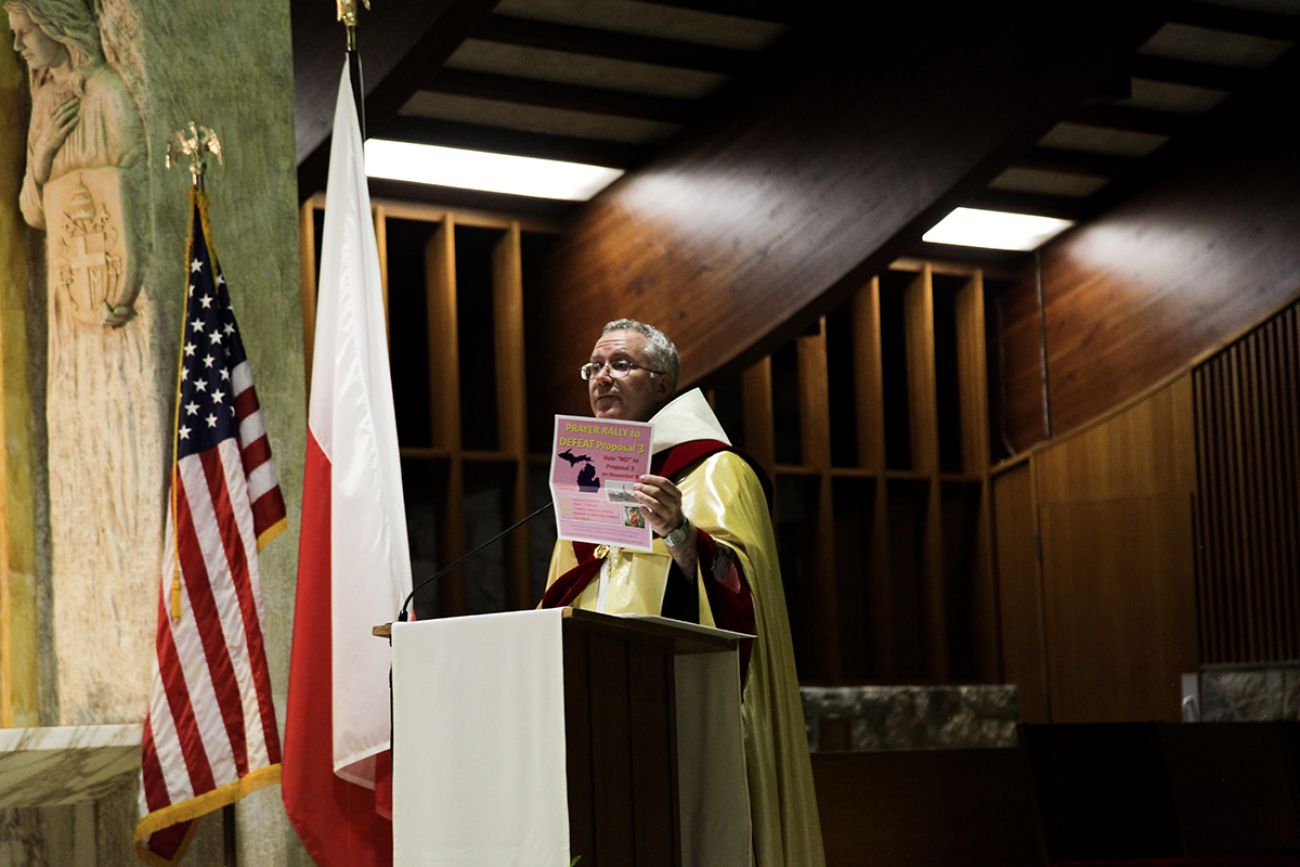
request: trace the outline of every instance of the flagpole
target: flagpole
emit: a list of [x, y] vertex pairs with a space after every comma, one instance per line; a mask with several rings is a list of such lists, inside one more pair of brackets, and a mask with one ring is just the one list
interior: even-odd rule
[[[362, 62], [358, 47], [357, 32], [358, 15], [355, 0], [338, 0], [338, 19], [344, 23], [346, 34], [346, 55], [349, 66], [349, 80], [354, 103], [356, 107], [361, 138], [363, 145], [367, 137], [364, 99], [365, 95]], [[370, 9], [370, 0], [362, 0], [367, 10]]]

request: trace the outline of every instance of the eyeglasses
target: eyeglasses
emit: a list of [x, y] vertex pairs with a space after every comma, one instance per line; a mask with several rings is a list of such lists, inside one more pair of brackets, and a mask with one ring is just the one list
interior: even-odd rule
[[625, 378], [635, 369], [647, 370], [653, 375], [660, 374], [664, 372], [639, 365], [625, 359], [616, 359], [605, 363], [588, 362], [579, 369], [580, 377], [583, 381], [587, 381], [601, 372], [604, 368], [608, 367], [612, 377], [618, 379]]

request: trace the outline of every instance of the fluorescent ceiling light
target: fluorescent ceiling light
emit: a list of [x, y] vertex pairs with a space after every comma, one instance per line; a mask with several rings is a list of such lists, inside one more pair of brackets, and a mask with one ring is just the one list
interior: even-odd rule
[[922, 236], [925, 242], [1019, 251], [1032, 251], [1072, 225], [1072, 221], [1049, 217], [958, 207]]
[[365, 145], [367, 173], [370, 177], [534, 197], [575, 201], [588, 200], [623, 174], [619, 169], [569, 162], [370, 138]]

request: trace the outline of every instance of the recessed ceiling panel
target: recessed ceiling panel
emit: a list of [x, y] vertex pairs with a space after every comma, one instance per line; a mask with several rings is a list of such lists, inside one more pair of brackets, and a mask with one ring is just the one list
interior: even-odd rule
[[1300, 16], [1300, 0], [1199, 0], [1207, 5], [1220, 6], [1245, 10], [1285, 15]]
[[1084, 175], [1062, 173], [1036, 169], [1012, 167], [1008, 169], [992, 181], [989, 186], [993, 189], [1078, 198], [1086, 198], [1109, 183], [1107, 178]]
[[782, 24], [717, 14], [630, 0], [503, 0], [494, 8], [497, 13], [552, 22], [735, 49], [758, 51], [770, 45], [785, 28]]
[[714, 91], [727, 79], [722, 75], [635, 62], [478, 40], [469, 38], [454, 52], [445, 65], [449, 68], [504, 75], [559, 83], [685, 99], [702, 99]]
[[1165, 23], [1138, 52], [1144, 55], [1251, 69], [1263, 69], [1275, 62], [1293, 45], [1290, 41], [1233, 33], [1176, 23]]
[[596, 114], [426, 91], [419, 91], [402, 107], [401, 114], [412, 116], [484, 125], [531, 132], [639, 144], [652, 144], [664, 141], [680, 128], [675, 124]]
[[1224, 91], [1172, 83], [1132, 78], [1132, 97], [1117, 101], [1118, 105], [1188, 114], [1197, 114], [1209, 111], [1221, 103], [1229, 94]]
[[1169, 140], [1166, 136], [1149, 133], [1101, 128], [1072, 123], [1059, 123], [1040, 140], [1041, 145], [1063, 149], [1118, 156], [1141, 157], [1150, 154]]

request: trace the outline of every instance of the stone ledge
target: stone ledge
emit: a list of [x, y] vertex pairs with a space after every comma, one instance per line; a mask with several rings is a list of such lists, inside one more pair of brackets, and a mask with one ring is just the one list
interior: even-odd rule
[[0, 729], [0, 808], [66, 805], [97, 800], [120, 784], [124, 775], [138, 772], [140, 766], [142, 726], [137, 724]]
[[1232, 665], [1206, 665], [1199, 672], [1200, 720], [1206, 722], [1225, 722], [1295, 720], [1300, 719], [1300, 661], [1287, 661], [1272, 663]]
[[811, 750], [817, 752], [1016, 747], [1015, 726], [1019, 719], [1018, 690], [1014, 685], [886, 686], [800, 687]]

